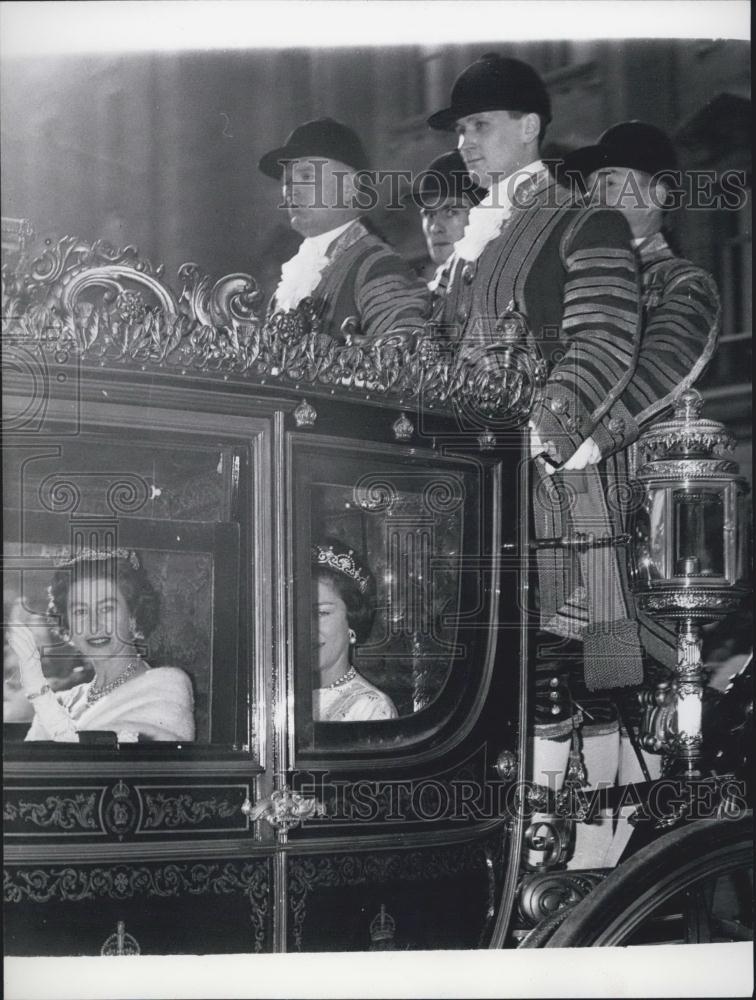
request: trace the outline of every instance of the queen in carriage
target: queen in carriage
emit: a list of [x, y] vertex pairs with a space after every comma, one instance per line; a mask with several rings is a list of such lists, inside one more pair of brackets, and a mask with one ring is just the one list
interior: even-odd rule
[[350, 548], [335, 538], [313, 546], [314, 593], [313, 598], [313, 647], [317, 655], [316, 664], [318, 685], [313, 692], [313, 717], [315, 721], [328, 722], [364, 721], [397, 718], [397, 711], [390, 698], [358, 673], [352, 662], [356, 646], [368, 637], [375, 613], [375, 581], [372, 573]]
[[193, 695], [190, 679], [184, 671], [170, 666], [151, 668], [138, 647], [154, 628], [158, 619], [158, 598], [136, 552], [123, 549], [81, 549], [57, 568], [49, 588], [49, 611], [58, 619], [61, 639], [73, 645], [82, 657], [94, 667], [94, 679], [56, 695], [43, 674], [40, 653], [31, 628], [25, 624], [12, 624], [9, 629], [9, 642], [18, 660], [22, 686], [35, 712], [26, 737], [27, 741], [79, 742], [80, 733], [96, 730], [115, 731], [119, 742], [155, 741], [193, 741], [195, 734]]

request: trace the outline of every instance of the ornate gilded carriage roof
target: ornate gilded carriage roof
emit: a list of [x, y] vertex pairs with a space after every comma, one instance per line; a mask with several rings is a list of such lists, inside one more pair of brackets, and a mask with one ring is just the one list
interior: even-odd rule
[[36, 239], [29, 223], [21, 220], [4, 220], [2, 281], [3, 339], [53, 356], [77, 358], [85, 367], [149, 371], [246, 382], [343, 397], [390, 401], [401, 405], [414, 401], [443, 410], [461, 407], [480, 416], [518, 421], [531, 410], [540, 379], [540, 368], [524, 344], [524, 320], [515, 313], [499, 324], [501, 342], [486, 346], [484, 363], [456, 365], [453, 350], [441, 340], [435, 327], [397, 331], [363, 343], [354, 335], [338, 338], [321, 326], [314, 302], [306, 299], [297, 309], [266, 316], [261, 292], [252, 276], [238, 272], [214, 280], [195, 264], [186, 262], [178, 271], [182, 291], [177, 295], [164, 279], [163, 268], [140, 256], [134, 245], [116, 249], [101, 240], [91, 244], [72, 236]]

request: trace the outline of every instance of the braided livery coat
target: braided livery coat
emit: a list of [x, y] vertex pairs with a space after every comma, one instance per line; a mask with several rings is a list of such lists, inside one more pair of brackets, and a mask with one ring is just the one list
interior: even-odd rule
[[[627, 223], [618, 212], [584, 207], [544, 171], [518, 187], [517, 202], [499, 235], [490, 242], [475, 262], [458, 261], [450, 278], [443, 317], [447, 333], [456, 330], [462, 356], [497, 340], [496, 322], [512, 308], [526, 316], [531, 338], [550, 367], [547, 384], [530, 418], [554, 465], [563, 464], [596, 429], [625, 392], [636, 369], [640, 347], [640, 279]], [[543, 550], [538, 555], [541, 624], [550, 632], [583, 640], [586, 678], [591, 687], [612, 687], [639, 683], [642, 673], [638, 627], [623, 581], [616, 550], [601, 547], [579, 556], [567, 549]], [[553, 537], [575, 532], [612, 533], [610, 486], [597, 468], [548, 476], [541, 460], [534, 465], [533, 511], [536, 536]], [[573, 612], [572, 604], [587, 605], [586, 612]]]
[[[660, 235], [647, 240], [638, 251], [641, 264], [640, 280], [629, 231], [620, 213], [584, 207], [543, 174], [518, 192], [518, 206], [475, 263], [458, 262], [451, 275], [442, 319], [448, 331], [454, 331], [465, 354], [475, 345], [496, 342], [496, 320], [512, 308], [526, 315], [531, 336], [549, 365], [549, 378], [531, 419], [553, 462], [561, 464], [591, 435], [602, 450], [602, 463], [584, 470], [546, 475], [542, 462], [535, 463], [533, 501], [535, 532], [538, 537], [561, 537], [578, 531], [604, 537], [623, 531], [629, 496], [625, 451], [646, 425], [670, 405], [675, 395], [696, 381], [715, 349], [719, 312], [716, 289], [709, 275], [688, 262], [675, 258]], [[607, 546], [578, 555], [560, 548], [538, 552], [541, 626], [550, 632], [584, 641], [585, 680], [593, 690], [637, 684], [642, 678], [637, 614], [628, 591], [624, 558]], [[674, 662], [673, 636], [668, 630], [641, 615], [641, 635], [648, 650], [668, 665]]]
[[[430, 313], [430, 292], [425, 284], [403, 259], [359, 221], [355, 221], [328, 246], [329, 262], [311, 296], [324, 331], [344, 342], [347, 334], [357, 334], [369, 340], [397, 330], [415, 330], [423, 327]], [[275, 299], [269, 311], [275, 311]]]

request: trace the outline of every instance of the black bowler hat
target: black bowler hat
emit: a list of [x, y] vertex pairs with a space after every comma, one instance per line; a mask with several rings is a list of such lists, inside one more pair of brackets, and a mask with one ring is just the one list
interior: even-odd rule
[[470, 207], [477, 205], [487, 192], [474, 182], [466, 167], [462, 157], [458, 151], [454, 150], [440, 155], [431, 162], [426, 170], [419, 175], [412, 187], [412, 199], [419, 208], [435, 208], [448, 199], [458, 199], [467, 202]]
[[467, 67], [458, 77], [452, 89], [450, 106], [430, 116], [427, 121], [431, 128], [450, 132], [458, 119], [478, 112], [500, 110], [540, 114], [543, 126], [551, 120], [551, 102], [543, 80], [531, 66], [517, 59], [489, 53]]
[[327, 158], [338, 161], [356, 170], [368, 169], [369, 163], [367, 155], [359, 138], [354, 131], [344, 124], [329, 117], [325, 117], [304, 123], [293, 130], [283, 146], [274, 149], [265, 154], [259, 161], [259, 168], [266, 176], [279, 180], [283, 173], [283, 163], [296, 159], [307, 157]]
[[634, 120], [613, 125], [602, 134], [595, 145], [583, 147], [566, 156], [562, 168], [565, 173], [575, 173], [585, 178], [592, 172], [603, 168], [618, 167], [642, 171], [652, 176], [662, 173], [672, 173], [678, 169], [677, 156], [672, 142], [664, 132], [651, 124]]

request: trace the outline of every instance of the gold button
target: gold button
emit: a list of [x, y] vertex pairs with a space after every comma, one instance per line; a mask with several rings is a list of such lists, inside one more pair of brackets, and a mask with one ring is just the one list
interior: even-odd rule
[[610, 431], [614, 434], [622, 434], [625, 429], [625, 422], [623, 418], [619, 417], [615, 417], [610, 419], [608, 426]]

